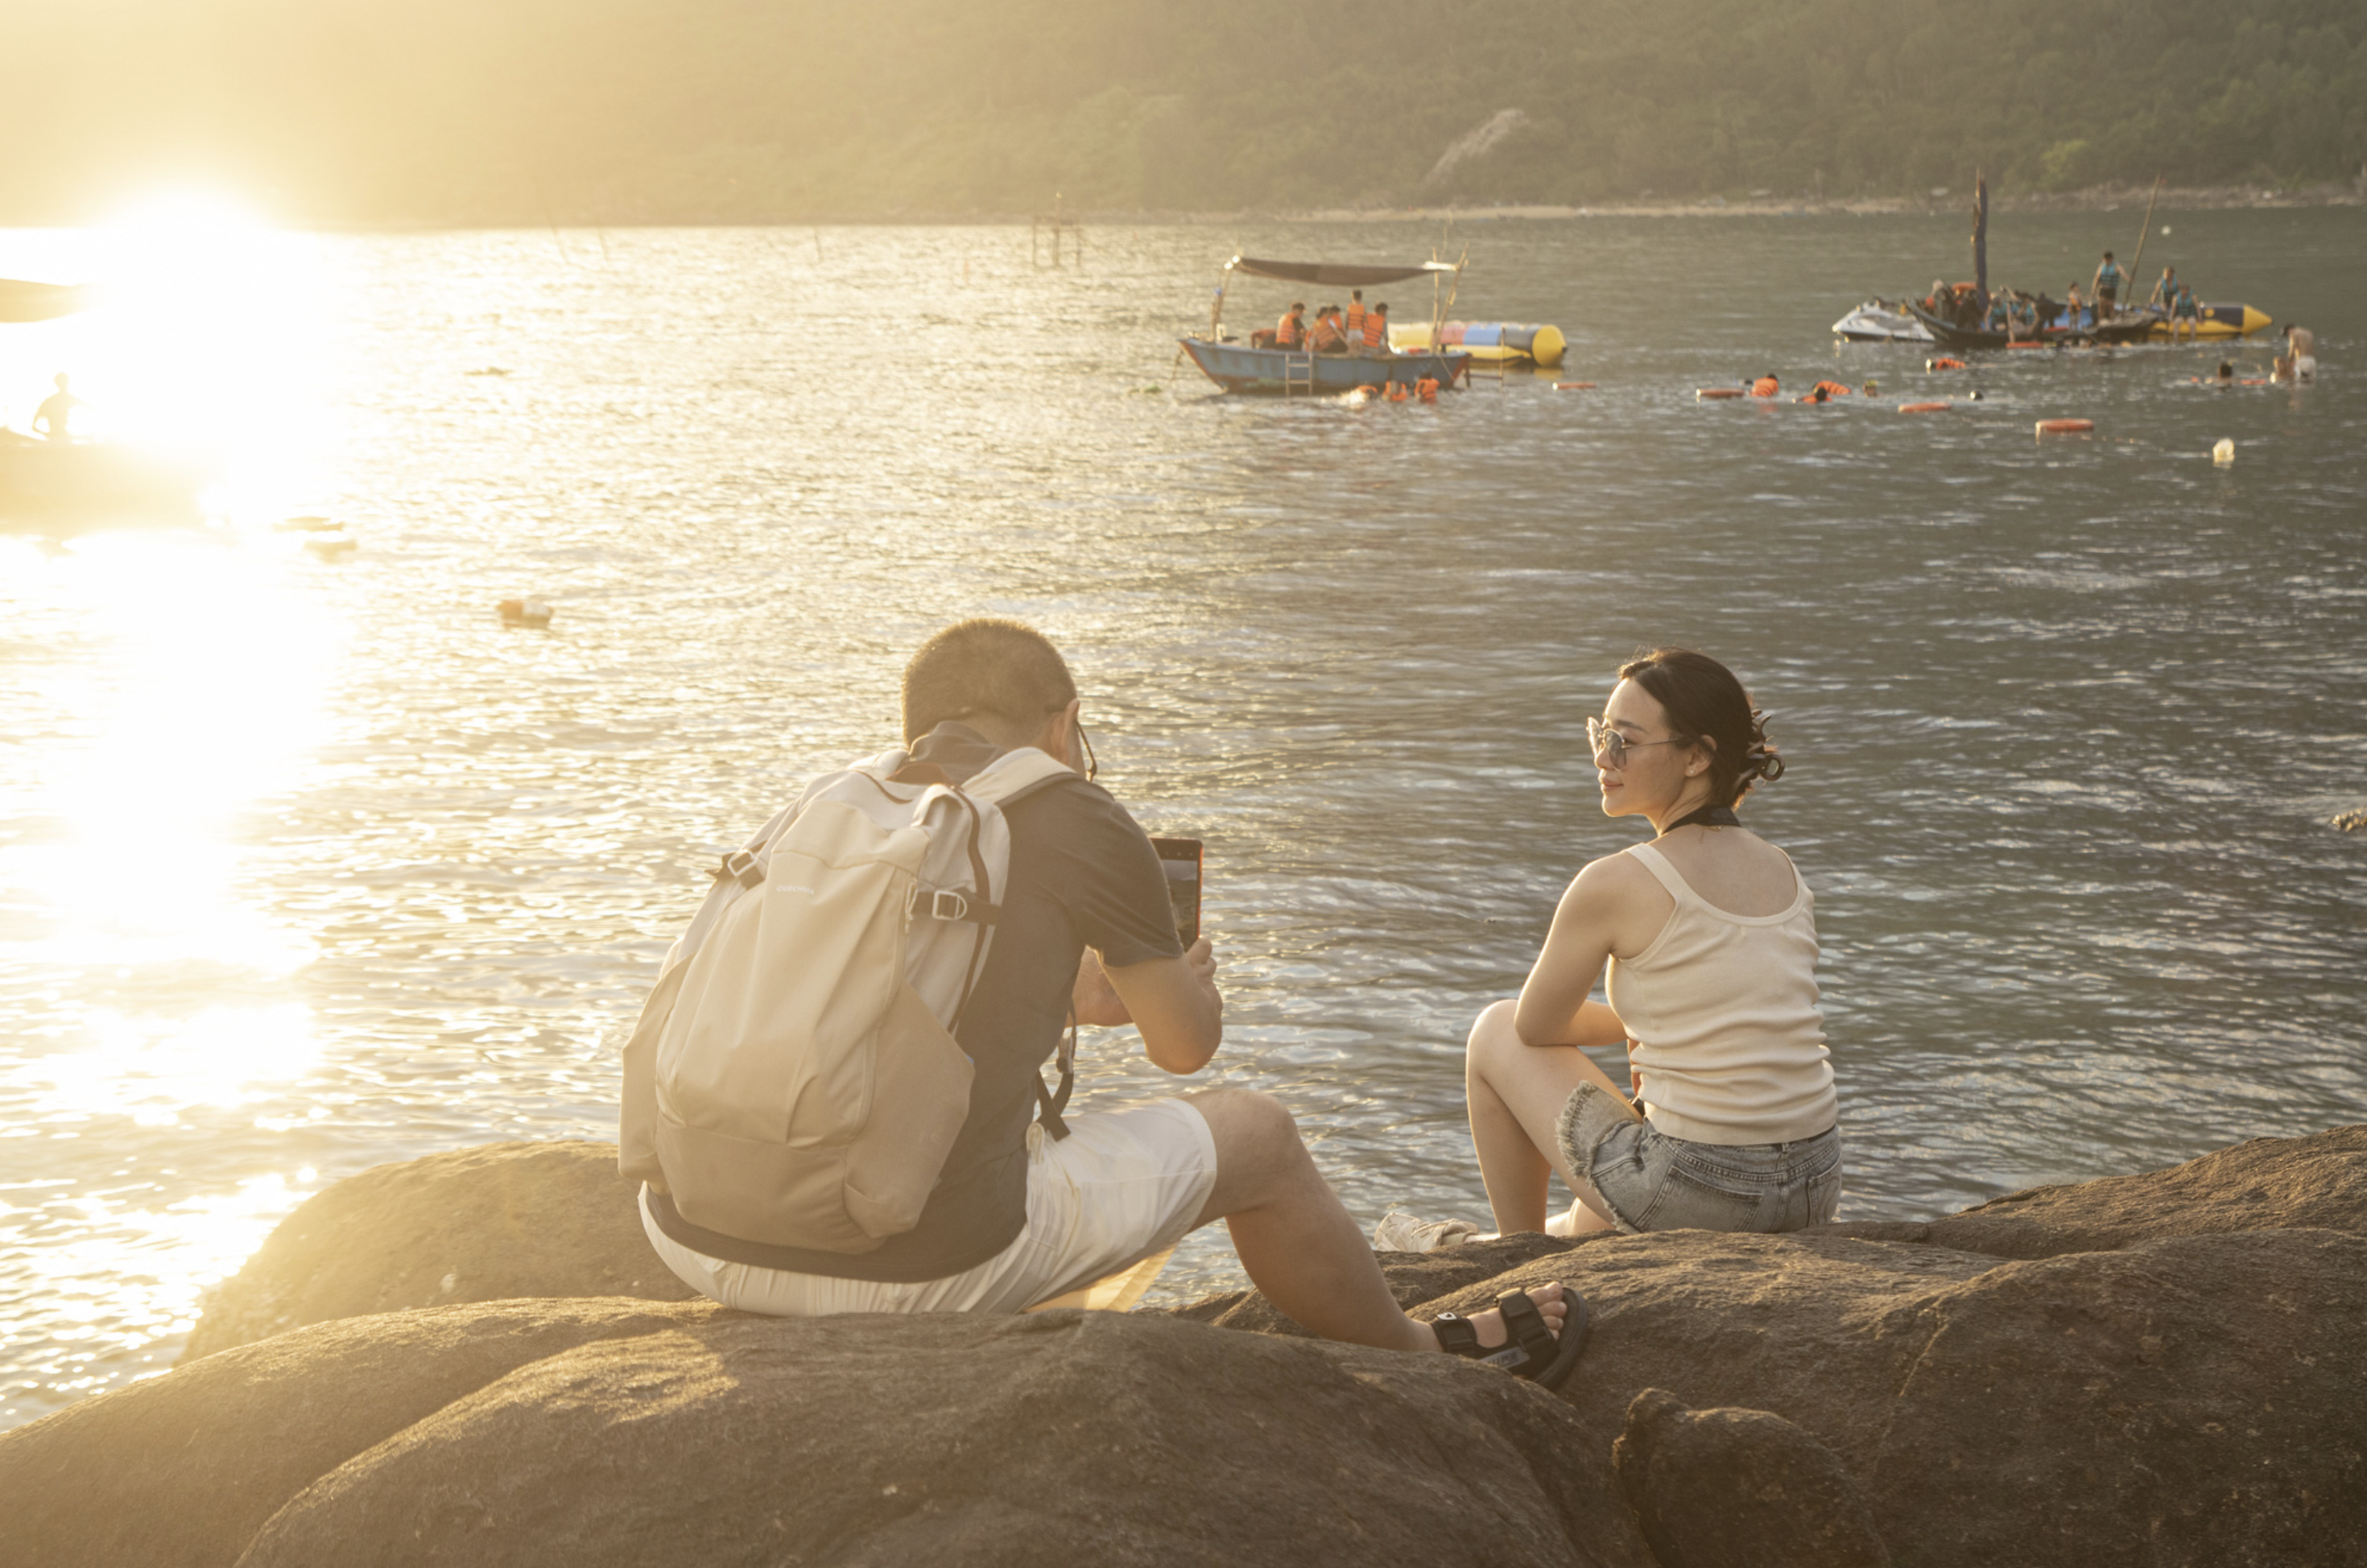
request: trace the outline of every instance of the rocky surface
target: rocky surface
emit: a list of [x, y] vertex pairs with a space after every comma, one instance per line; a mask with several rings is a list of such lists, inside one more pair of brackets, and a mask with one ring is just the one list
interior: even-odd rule
[[1013, 1319], [963, 1315], [774, 1320], [696, 1306], [612, 1301], [476, 1304], [313, 1325], [93, 1400], [0, 1440], [0, 1497], [9, 1508], [8, 1561], [199, 1565], [553, 1564], [878, 1563], [1175, 1565], [1314, 1562], [1344, 1551], [1369, 1564], [1651, 1568], [1607, 1467], [1569, 1463], [1578, 1418], [1549, 1394], [1473, 1364], [1220, 1330], [1164, 1316], [1056, 1312]]
[[180, 1359], [186, 1362], [303, 1325], [348, 1316], [474, 1302], [542, 1297], [626, 1296], [673, 1302], [695, 1295], [651, 1251], [635, 1206], [639, 1185], [617, 1176], [616, 1145], [584, 1141], [497, 1144], [373, 1168], [317, 1193], [281, 1223], [240, 1272], [212, 1293]]
[[1902, 1562], [1963, 1564], [2122, 1562], [2135, 1541], [2153, 1566], [2354, 1561], [2367, 1552], [2367, 1238], [2317, 1229], [2163, 1238], [2115, 1251], [2006, 1262], [1932, 1247], [1842, 1237], [1742, 1237], [1683, 1231], [1581, 1247], [1421, 1308], [1469, 1310], [1509, 1285], [1560, 1277], [1586, 1293], [1594, 1314], [1594, 1338], [1565, 1393], [1599, 1453], [1616, 1440], [1636, 1392], [1660, 1387], [1694, 1408], [1741, 1407], [1780, 1414], [1832, 1450], [1872, 1496], [1875, 1529]]
[[2324, 1228], [2367, 1235], [2367, 1124], [2333, 1129], [2302, 1139], [2254, 1139], [2162, 1170], [2020, 1191], [1931, 1223], [1856, 1222], [1820, 1226], [1816, 1234], [1922, 1243], [2003, 1258], [2035, 1258], [2082, 1251], [2109, 1250], [2159, 1237], [2268, 1229]]
[[233, 1349], [75, 1404], [0, 1438], [0, 1562], [28, 1564], [119, 1563], [194, 1568], [234, 1562], [264, 1521], [318, 1477], [513, 1371], [601, 1338], [693, 1327], [723, 1313], [708, 1302], [670, 1305], [626, 1300], [565, 1300], [435, 1309], [323, 1324]]
[[[1359, 1561], [1489, 1563], [1953, 1565], [2146, 1563], [2150, 1568], [2367, 1562], [2367, 1127], [2250, 1143], [2161, 1172], [2022, 1193], [1930, 1224], [1830, 1226], [1795, 1235], [1516, 1236], [1432, 1256], [1382, 1255], [1393, 1291], [1421, 1317], [1557, 1278], [1588, 1296], [1594, 1333], [1571, 1384], [1553, 1397], [1481, 1367], [1315, 1343], [1251, 1292], [1163, 1314], [765, 1321], [697, 1303], [617, 1299], [616, 1284], [670, 1294], [603, 1145], [505, 1145], [368, 1172], [300, 1209], [213, 1306], [199, 1343], [228, 1344], [289, 1321], [332, 1319], [209, 1357], [0, 1437], [0, 1510], [11, 1561], [189, 1564], [449, 1562], [1229, 1563]], [[466, 1294], [579, 1297], [406, 1309]]]
[[1613, 1451], [1614, 1468], [1648, 1544], [1665, 1568], [1889, 1568], [1891, 1559], [1874, 1525], [1871, 1498], [1837, 1456], [1801, 1427], [1769, 1412], [1741, 1409], [1693, 1410], [1664, 1390], [1650, 1389], [1636, 1396]]
[[[1574, 1244], [1534, 1232], [1477, 1241], [1426, 1255], [1380, 1250], [1376, 1255], [1399, 1306], [1410, 1312], [1420, 1304], [1494, 1278], [1521, 1264], [1566, 1251]], [[1218, 1294], [1174, 1310], [1173, 1315], [1238, 1330], [1311, 1338], [1310, 1332], [1272, 1306], [1259, 1292], [1244, 1291]]]

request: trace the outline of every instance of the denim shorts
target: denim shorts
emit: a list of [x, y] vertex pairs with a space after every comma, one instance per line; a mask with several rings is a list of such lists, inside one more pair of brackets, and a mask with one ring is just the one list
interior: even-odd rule
[[1663, 1134], [1636, 1115], [1620, 1098], [1591, 1084], [1579, 1087], [1566, 1104], [1557, 1127], [1557, 1146], [1572, 1173], [1591, 1183], [1624, 1234], [1693, 1228], [1726, 1232], [1780, 1233], [1829, 1222], [1836, 1211], [1842, 1183], [1841, 1145], [1837, 1126], [1811, 1138], [1781, 1144], [1727, 1145], [1700, 1143]]

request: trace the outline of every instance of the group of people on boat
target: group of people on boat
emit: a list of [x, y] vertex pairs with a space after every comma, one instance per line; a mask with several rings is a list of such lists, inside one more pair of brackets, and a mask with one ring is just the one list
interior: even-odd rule
[[1367, 308], [1359, 288], [1344, 308], [1335, 303], [1321, 305], [1311, 322], [1307, 320], [1304, 301], [1294, 301], [1270, 333], [1252, 333], [1252, 344], [1294, 352], [1383, 356], [1393, 353], [1388, 343], [1388, 306], [1385, 301]]
[[2200, 335], [2202, 306], [2191, 285], [2178, 277], [2173, 265], [2167, 266], [2142, 307], [2134, 304], [2134, 278], [2108, 249], [2084, 286], [2076, 278], [2067, 288], [2065, 300], [2057, 301], [2045, 293], [2006, 288], [1988, 292], [1969, 282], [1951, 285], [1938, 279], [1920, 303], [1923, 310], [1961, 329], [2001, 333], [2010, 342], [2036, 342], [2045, 333], [2076, 334], [2107, 326], [2133, 310], [2140, 310], [2168, 325], [2173, 338]]

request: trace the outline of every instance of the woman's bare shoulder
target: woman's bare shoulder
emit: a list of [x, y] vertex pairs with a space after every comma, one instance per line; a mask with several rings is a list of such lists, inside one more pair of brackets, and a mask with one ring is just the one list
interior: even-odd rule
[[1658, 877], [1636, 856], [1624, 851], [1587, 863], [1574, 876], [1564, 897], [1566, 901], [1615, 911], [1638, 906], [1664, 908], [1672, 901]]
[[1580, 867], [1572, 881], [1572, 888], [1608, 892], [1625, 886], [1656, 884], [1651, 873], [1632, 854], [1623, 850], [1590, 862]]

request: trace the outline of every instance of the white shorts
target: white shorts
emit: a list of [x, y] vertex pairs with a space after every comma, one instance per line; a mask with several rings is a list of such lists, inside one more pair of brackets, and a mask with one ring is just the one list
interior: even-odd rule
[[1217, 1163], [1212, 1134], [1201, 1113], [1180, 1099], [1116, 1110], [1068, 1115], [1069, 1138], [1054, 1142], [1037, 1123], [1028, 1127], [1027, 1218], [1020, 1235], [998, 1255], [963, 1273], [930, 1281], [882, 1282], [786, 1271], [712, 1258], [684, 1247], [659, 1229], [641, 1201], [644, 1228], [658, 1255], [685, 1284], [728, 1307], [770, 1315], [812, 1316], [855, 1313], [974, 1312], [1014, 1314], [1170, 1248], [1194, 1227], [1215, 1182]]

